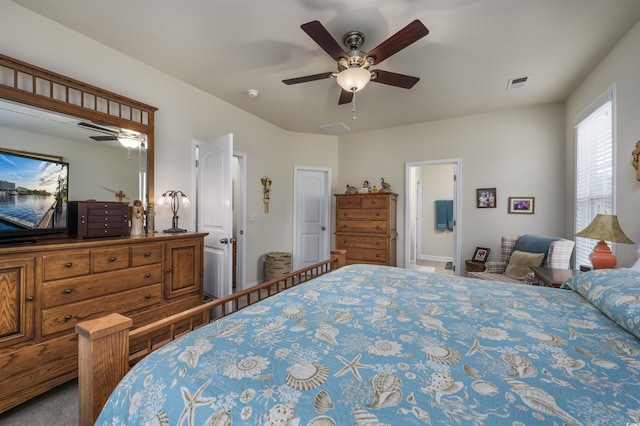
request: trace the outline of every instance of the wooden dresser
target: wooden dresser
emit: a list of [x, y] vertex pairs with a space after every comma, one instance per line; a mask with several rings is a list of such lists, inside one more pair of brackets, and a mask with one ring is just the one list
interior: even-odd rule
[[135, 328], [203, 303], [203, 234], [188, 233], [179, 235], [155, 234], [151, 236], [90, 239], [83, 240], [67, 239], [41, 241], [31, 245], [0, 248], [0, 413], [77, 376], [77, 338], [73, 328], [78, 322], [116, 312], [132, 317]]
[[397, 193], [377, 193], [375, 194], [336, 194], [336, 224], [335, 241], [336, 249], [347, 249], [347, 264], [366, 263], [396, 266], [396, 219]]

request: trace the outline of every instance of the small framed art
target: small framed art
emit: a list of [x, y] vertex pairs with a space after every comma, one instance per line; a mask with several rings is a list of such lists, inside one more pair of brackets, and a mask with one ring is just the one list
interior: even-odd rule
[[483, 263], [487, 260], [490, 250], [489, 248], [477, 247], [476, 247], [472, 260], [475, 262], [479, 262]]
[[477, 208], [496, 208], [496, 188], [480, 188], [476, 190]]
[[534, 197], [508, 197], [508, 213], [523, 214], [534, 214]]

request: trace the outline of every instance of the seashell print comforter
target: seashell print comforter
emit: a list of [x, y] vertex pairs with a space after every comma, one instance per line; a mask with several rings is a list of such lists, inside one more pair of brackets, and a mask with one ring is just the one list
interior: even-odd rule
[[[156, 350], [133, 368], [114, 391], [96, 423], [100, 425], [295, 425], [301, 426], [470, 424], [479, 425], [620, 425], [640, 423], [640, 340], [611, 320], [567, 282], [564, 289], [491, 282], [374, 265], [350, 265], [276, 295], [193, 332]], [[631, 296], [616, 295], [632, 317], [623, 320], [640, 322], [640, 272], [626, 271], [607, 280], [606, 272], [597, 273], [598, 285], [588, 285], [590, 275], [580, 274], [579, 288], [623, 287], [621, 281], [631, 281]]]

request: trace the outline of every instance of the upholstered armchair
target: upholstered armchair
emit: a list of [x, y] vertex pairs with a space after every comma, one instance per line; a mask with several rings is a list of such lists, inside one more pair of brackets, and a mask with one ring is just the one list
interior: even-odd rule
[[[515, 263], [519, 262], [520, 272], [523, 268], [528, 269], [526, 262], [538, 262], [536, 266], [543, 266], [555, 269], [569, 269], [571, 257], [575, 243], [574, 241], [560, 238], [538, 236], [528, 235], [506, 235], [501, 238], [501, 255], [499, 261], [487, 261], [483, 272], [468, 272], [466, 276], [487, 280], [528, 284], [533, 284], [534, 273], [529, 271], [522, 275], [514, 272], [517, 270]], [[513, 251], [520, 252], [512, 259]]]

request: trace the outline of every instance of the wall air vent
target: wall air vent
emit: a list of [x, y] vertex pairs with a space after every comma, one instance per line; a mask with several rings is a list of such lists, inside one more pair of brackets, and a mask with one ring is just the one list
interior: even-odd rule
[[509, 79], [507, 87], [507, 91], [513, 89], [518, 89], [524, 87], [528, 80], [529, 76], [522, 76], [515, 78]]
[[336, 122], [338, 123], [334, 123], [318, 126], [326, 133], [332, 135], [343, 133], [352, 130], [342, 122]]

